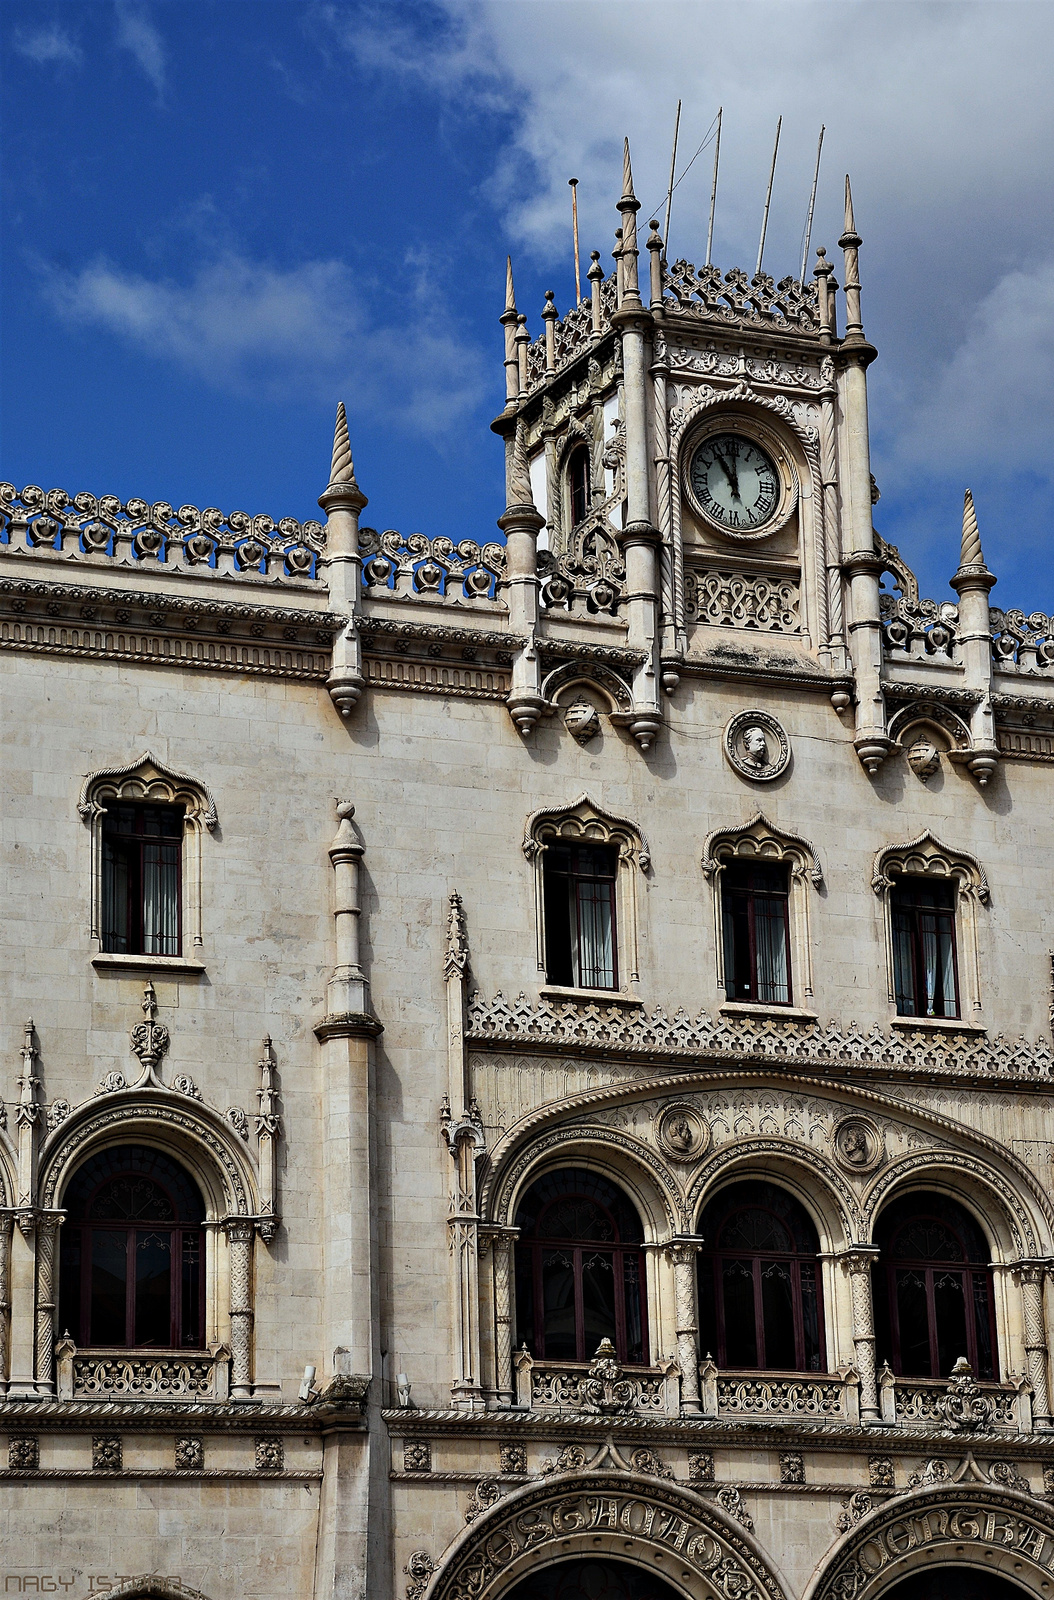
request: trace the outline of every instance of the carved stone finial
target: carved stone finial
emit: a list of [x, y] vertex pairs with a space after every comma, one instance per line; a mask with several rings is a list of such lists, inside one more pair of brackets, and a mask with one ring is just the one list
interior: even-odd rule
[[350, 483], [355, 481], [353, 461], [344, 402], [340, 400], [337, 407], [330, 477], [330, 484]]
[[966, 488], [964, 502], [961, 546], [960, 567], [983, 566], [984, 561], [978, 524], [971, 490]]
[[158, 1075], [161, 1061], [169, 1049], [170, 1037], [167, 1027], [156, 1023], [157, 1001], [152, 981], [148, 980], [145, 986], [141, 1007], [147, 1020], [133, 1027], [130, 1034], [131, 1049], [142, 1063], [144, 1073], [133, 1087], [153, 1086], [161, 1088], [165, 1087]]
[[[628, 136], [624, 140], [623, 185], [622, 201], [635, 201], [631, 163], [630, 148]], [[637, 209], [636, 202], [633, 209]]]
[[959, 1357], [953, 1367], [946, 1394], [938, 1403], [938, 1408], [949, 1427], [962, 1431], [972, 1431], [983, 1430], [990, 1425], [994, 1410], [992, 1401], [982, 1393], [973, 1376], [969, 1361], [964, 1357]]
[[512, 267], [510, 254], [507, 259], [505, 311], [515, 313], [516, 309]]
[[280, 1121], [277, 1111], [277, 1095], [274, 1085], [274, 1053], [270, 1035], [263, 1038], [258, 1068], [260, 1076], [260, 1086], [257, 1092], [259, 1111], [255, 1118], [255, 1130], [258, 1137], [268, 1136], [273, 1139], [280, 1135]]
[[40, 1086], [40, 1079], [36, 1071], [37, 1052], [34, 1040], [34, 1019], [29, 1019], [24, 1026], [24, 1042], [20, 1052], [22, 1063], [22, 1069], [18, 1080], [19, 1098], [16, 1113], [16, 1123], [18, 1127], [32, 1128], [40, 1118], [41, 1106], [37, 1103], [36, 1092]]
[[850, 178], [848, 173], [845, 178], [845, 192], [844, 231], [839, 240], [839, 247], [843, 249], [860, 245], [862, 241], [855, 228]]
[[446, 944], [445, 967], [447, 977], [464, 976], [468, 965], [469, 953], [467, 929], [462, 900], [458, 892], [452, 892], [449, 897], [449, 907]]

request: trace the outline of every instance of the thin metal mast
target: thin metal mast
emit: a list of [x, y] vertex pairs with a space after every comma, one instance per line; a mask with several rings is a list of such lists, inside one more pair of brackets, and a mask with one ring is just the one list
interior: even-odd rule
[[717, 122], [717, 130], [708, 229], [706, 260], [707, 267], [711, 264], [712, 245], [718, 178], [723, 108], [719, 107]]
[[808, 210], [800, 277], [800, 281], [804, 284], [808, 262], [815, 203], [817, 191], [821, 154], [825, 130], [822, 124], [819, 136], [813, 180]]
[[782, 115], [778, 120], [772, 160], [766, 196], [755, 276], [760, 275], [766, 237], [771, 197], [782, 123]]
[[571, 177], [568, 182], [572, 189], [572, 212], [575, 274], [576, 294], [576, 304], [581, 305], [582, 301], [580, 271], [579, 233], [577, 199], [577, 187], [579, 180]]
[[670, 214], [672, 205], [672, 196], [674, 188], [675, 168], [678, 143], [680, 114], [682, 102], [679, 98], [677, 105], [671, 160], [668, 192], [663, 234], [666, 248], [668, 247]]

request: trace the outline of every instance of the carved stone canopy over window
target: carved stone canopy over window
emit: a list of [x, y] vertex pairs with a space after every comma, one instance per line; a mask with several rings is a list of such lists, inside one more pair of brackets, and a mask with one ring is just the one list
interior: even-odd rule
[[958, 895], [969, 896], [982, 903], [987, 903], [990, 893], [986, 874], [977, 859], [967, 852], [954, 850], [946, 846], [930, 831], [926, 831], [904, 844], [887, 846], [877, 852], [874, 860], [872, 886], [876, 894], [887, 894], [900, 876], [939, 878], [954, 883]]
[[[122, 952], [128, 942], [107, 937], [108, 922], [112, 922], [112, 885], [107, 885], [107, 861], [115, 846], [107, 844], [107, 833], [121, 832], [117, 814], [120, 807], [139, 809], [125, 817], [129, 837], [136, 833], [135, 816], [150, 809], [152, 832], [157, 818], [182, 835], [183, 848], [180, 852], [178, 837], [170, 842], [168, 868], [178, 881], [168, 887], [162, 937], [133, 939], [129, 953], [175, 956], [203, 943], [201, 908], [203, 834], [215, 830], [218, 821], [215, 801], [208, 787], [192, 777], [168, 768], [148, 752], [128, 765], [87, 774], [76, 805], [80, 816], [90, 825], [92, 846], [92, 895], [91, 932], [105, 950]], [[148, 891], [144, 884], [139, 898]]]
[[[903, 1016], [959, 1019], [978, 1025], [981, 1020], [980, 980], [981, 976], [978, 907], [989, 902], [990, 892], [985, 870], [969, 852], [950, 849], [928, 830], [904, 844], [886, 846], [875, 854], [871, 886], [883, 902], [889, 1000]], [[943, 890], [947, 900], [944, 964], [948, 969], [944, 986], [948, 993], [941, 1006], [905, 1002], [905, 961], [901, 923], [904, 919], [901, 902], [914, 887], [916, 901], [936, 904], [937, 897], [925, 893], [926, 888]], [[927, 987], [920, 975], [916, 987]]]
[[645, 873], [651, 864], [647, 837], [631, 822], [605, 811], [584, 794], [566, 807], [537, 810], [527, 819], [522, 849], [533, 866], [538, 970], [560, 988], [613, 991], [638, 980], [638, 946], [637, 869]]
[[750, 986], [750, 993], [762, 1001], [786, 1004], [796, 992], [809, 1001], [813, 995], [808, 884], [819, 888], [823, 881], [823, 869], [814, 847], [806, 838], [775, 827], [759, 810], [746, 824], [711, 832], [704, 842], [701, 868], [713, 887], [718, 988], [729, 1000], [742, 991], [733, 983], [734, 941], [730, 936], [729, 906], [726, 890], [731, 874], [738, 874], [743, 867], [782, 868], [785, 874], [783, 893], [786, 902], [781, 940], [782, 983]]

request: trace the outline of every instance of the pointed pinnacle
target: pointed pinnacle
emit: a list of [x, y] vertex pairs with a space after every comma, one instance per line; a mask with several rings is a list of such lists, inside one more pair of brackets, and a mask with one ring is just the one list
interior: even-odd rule
[[965, 492], [962, 531], [960, 566], [983, 566], [984, 561], [978, 524], [971, 491], [968, 487]]
[[624, 140], [623, 194], [622, 199], [635, 199], [633, 184], [629, 141], [627, 135]]
[[505, 311], [516, 311], [511, 254], [507, 259], [506, 295], [505, 304]]
[[355, 482], [354, 470], [344, 402], [340, 401], [337, 408], [330, 478], [330, 484]]
[[845, 180], [845, 198], [844, 231], [838, 242], [840, 248], [844, 249], [853, 246], [859, 246], [862, 241], [855, 228], [853, 205], [849, 175], [847, 174]]

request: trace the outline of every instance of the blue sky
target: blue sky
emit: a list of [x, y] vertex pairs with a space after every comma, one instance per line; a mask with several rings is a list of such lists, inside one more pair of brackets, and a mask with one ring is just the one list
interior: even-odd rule
[[[765, 267], [796, 274], [816, 133], [827, 124], [814, 240], [836, 255], [842, 173], [853, 172], [867, 331], [882, 353], [870, 377], [874, 466], [882, 493], [875, 524], [915, 565], [926, 592], [943, 599], [956, 561], [963, 486], [973, 486], [999, 605], [1053, 610], [1054, 370], [1054, 99], [1049, 92], [1054, 6], [846, 0], [446, 0], [408, 5], [274, 0], [7, 0], [0, 23], [4, 75], [3, 398], [2, 473], [15, 482], [307, 518], [325, 482], [335, 400], [347, 401], [357, 468], [376, 526], [487, 540], [502, 509], [501, 452], [487, 425], [503, 401], [500, 314], [506, 251], [513, 254], [519, 300], [536, 334], [545, 288], [564, 310], [573, 293], [567, 177], [579, 176], [583, 250], [611, 251], [624, 132], [632, 138], [638, 195], [651, 208], [664, 193], [675, 103], [682, 97], [681, 167], [725, 105], [715, 262], [753, 268], [776, 115], [785, 117]], [[676, 190], [670, 253], [703, 258], [710, 154], [705, 150]]]

